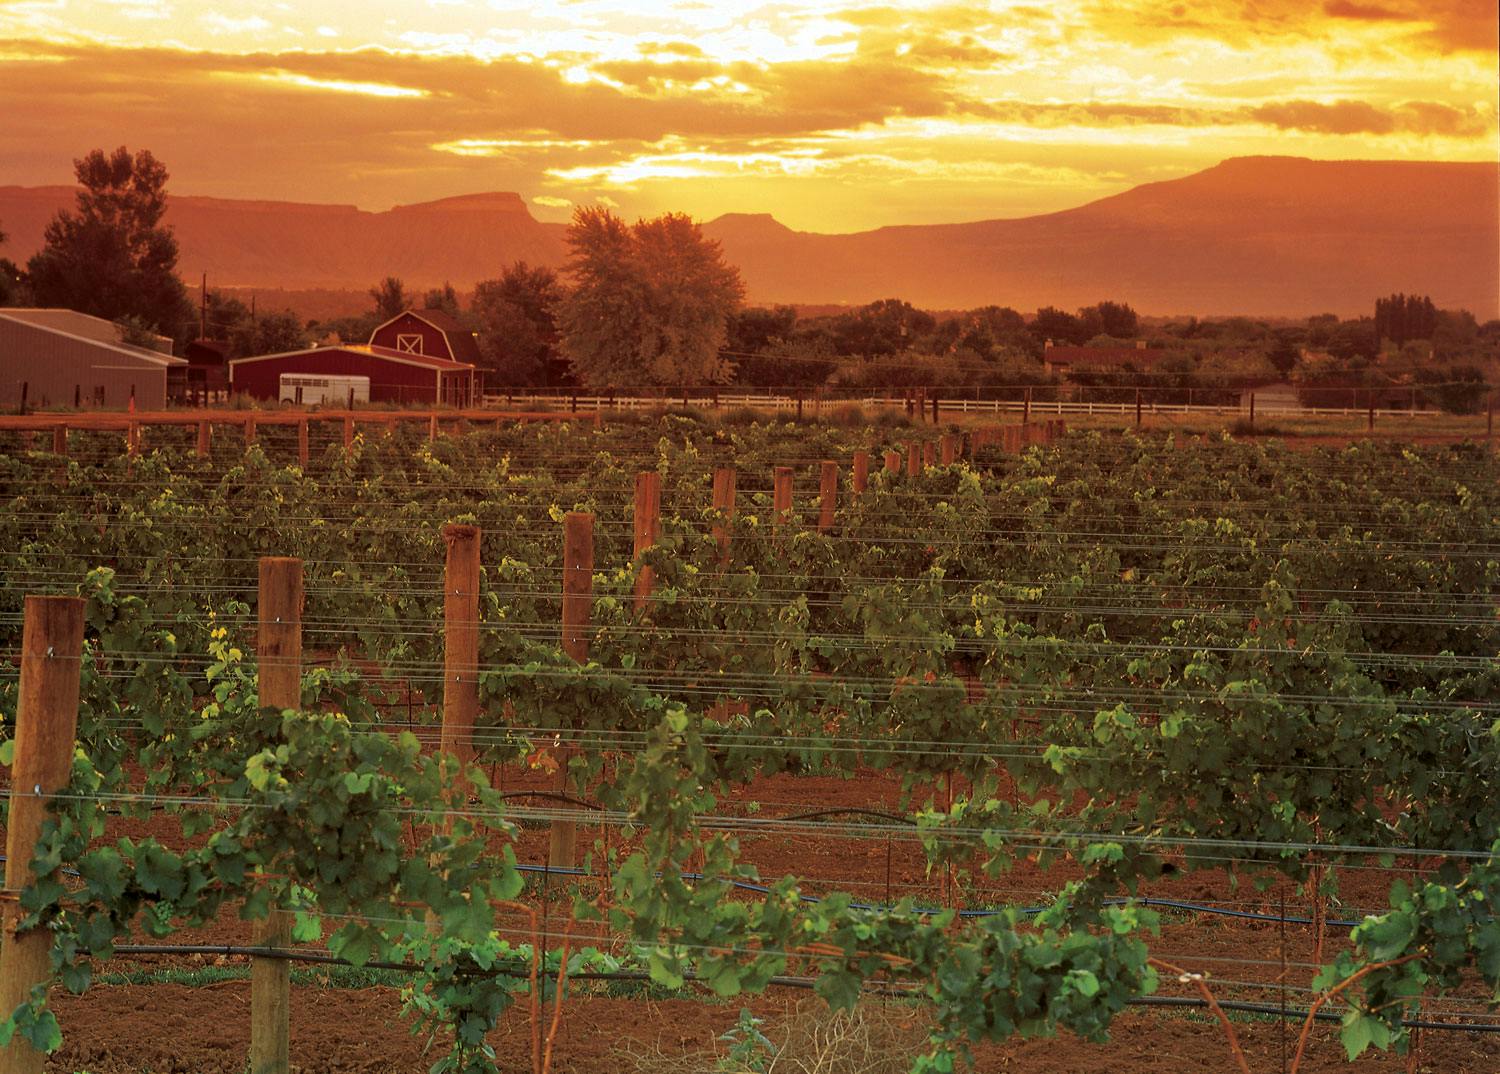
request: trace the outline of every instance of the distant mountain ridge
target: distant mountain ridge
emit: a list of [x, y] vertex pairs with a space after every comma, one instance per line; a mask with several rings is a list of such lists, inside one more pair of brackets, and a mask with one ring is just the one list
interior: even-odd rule
[[[1191, 176], [1143, 185], [1072, 209], [1036, 216], [950, 224], [896, 225], [853, 234], [829, 235], [791, 230], [769, 214], [727, 214], [704, 225], [743, 274], [752, 303], [861, 303], [895, 295], [926, 307], [959, 308], [994, 303], [1027, 310], [1051, 303], [1069, 309], [1105, 298], [1127, 301], [1147, 314], [1351, 314], [1368, 311], [1375, 296], [1400, 290], [1430, 293], [1439, 306], [1468, 308], [1483, 320], [1500, 316], [1500, 165], [1489, 163], [1318, 161], [1286, 157], [1234, 158]], [[517, 193], [481, 193], [368, 213], [351, 206], [173, 196], [167, 217], [181, 240], [181, 269], [190, 280], [206, 269], [214, 286], [363, 289], [390, 273], [416, 288], [451, 281], [462, 290], [517, 260], [558, 267], [566, 256], [563, 226], [535, 220]], [[12, 238], [0, 253], [21, 261], [39, 246], [47, 219], [74, 200], [71, 187], [0, 187], [0, 225]]]

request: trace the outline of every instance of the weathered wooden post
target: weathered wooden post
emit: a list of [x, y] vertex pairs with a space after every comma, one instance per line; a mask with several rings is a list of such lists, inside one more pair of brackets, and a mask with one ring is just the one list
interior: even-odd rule
[[1374, 391], [1370, 390], [1368, 397], [1368, 415], [1367, 430], [1373, 431], [1375, 423], [1376, 397]]
[[1141, 390], [1138, 386], [1135, 391], [1135, 424], [1138, 429], [1142, 424], [1142, 395]]
[[724, 520], [713, 525], [712, 534], [718, 546], [719, 561], [721, 565], [727, 564], [729, 560], [730, 536], [727, 520], [733, 516], [735, 504], [736, 484], [736, 470], [732, 467], [719, 467], [714, 470], [712, 490], [712, 507], [724, 515]]
[[[561, 642], [564, 653], [580, 664], [588, 660], [591, 615], [593, 567], [593, 514], [569, 511], [564, 520], [564, 560], [563, 565]], [[573, 869], [576, 855], [576, 822], [571, 820], [555, 820], [551, 823], [547, 864], [551, 869]], [[557, 786], [560, 794], [568, 791], [567, 766], [565, 760], [560, 766]]]
[[304, 470], [310, 464], [310, 448], [309, 425], [308, 420], [304, 419], [298, 422], [298, 454], [299, 464]]
[[820, 508], [818, 528], [819, 533], [830, 533], [834, 527], [839, 476], [839, 467], [835, 461], [824, 460], [820, 464]]
[[210, 456], [211, 432], [210, 422], [200, 420], [197, 424], [196, 453], [197, 457], [206, 457]]
[[922, 448], [922, 467], [924, 470], [932, 467], [936, 464], [936, 444], [932, 441], [924, 441]]
[[[77, 597], [27, 596], [25, 600], [9, 815], [7, 826], [3, 938], [0, 942], [0, 1010], [6, 1018], [29, 997], [33, 988], [52, 979], [51, 932], [44, 928], [17, 933], [14, 928], [23, 915], [19, 894], [36, 881], [31, 861], [48, 812], [49, 796], [66, 787], [72, 771], [79, 700], [85, 601]], [[42, 1074], [46, 1057], [17, 1034], [0, 1055], [0, 1070], [7, 1074]]]
[[773, 487], [773, 516], [775, 524], [779, 526], [790, 523], [793, 505], [793, 468], [788, 466], [776, 466], [774, 470]]
[[900, 474], [902, 470], [902, 456], [898, 451], [892, 450], [887, 450], [883, 455], [884, 470], [888, 473], [893, 475]]
[[53, 427], [53, 440], [52, 451], [54, 455], [63, 456], [68, 455], [68, 426], [64, 423], [60, 423]]
[[852, 492], [857, 496], [865, 492], [867, 488], [870, 463], [870, 455], [868, 451], [861, 450], [853, 453]]
[[1027, 386], [1024, 393], [1023, 414], [1023, 425], [1028, 424], [1030, 420], [1032, 397], [1033, 390], [1031, 386]]
[[1256, 399], [1254, 391], [1249, 393], [1249, 411], [1248, 420], [1250, 433], [1253, 434], [1254, 430], [1255, 421]]
[[906, 460], [906, 470], [908, 475], [914, 477], [919, 475], [922, 469], [921, 446], [916, 440], [907, 441]]
[[439, 439], [440, 431], [438, 417], [436, 413], [429, 416], [428, 431], [428, 437], [429, 443], [434, 443]]
[[956, 437], [951, 434], [945, 434], [940, 440], [940, 460], [942, 465], [950, 466], [956, 463]]
[[345, 417], [343, 420], [343, 446], [346, 451], [352, 449], [355, 436], [354, 421], [352, 417]]
[[473, 731], [478, 714], [479, 626], [479, 594], [481, 570], [481, 529], [475, 525], [449, 524], [441, 530], [446, 547], [444, 587], [444, 667], [443, 706], [440, 748], [467, 766], [473, 759]]
[[[301, 708], [301, 616], [303, 600], [303, 565], [300, 559], [284, 557], [262, 557], [259, 562], [258, 630], [258, 698], [261, 706], [280, 710]], [[250, 1074], [287, 1074], [289, 1066], [290, 963], [283, 958], [251, 957], [251, 1007]], [[254, 924], [254, 945], [272, 950], [289, 946], [291, 918], [286, 912], [273, 906], [265, 919]]]
[[[637, 563], [646, 551], [655, 545], [659, 537], [661, 480], [658, 471], [642, 471], [636, 476], [634, 496], [634, 546], [633, 557]], [[654, 569], [643, 565], [638, 572], [634, 588], [634, 610], [637, 615], [643, 613], [654, 587]]]
[[256, 419], [252, 416], [246, 418], [244, 424], [244, 444], [246, 449], [256, 443]]

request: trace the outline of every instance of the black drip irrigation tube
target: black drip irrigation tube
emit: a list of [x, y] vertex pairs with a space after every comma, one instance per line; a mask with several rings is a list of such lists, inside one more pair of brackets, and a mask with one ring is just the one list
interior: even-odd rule
[[[1102, 900], [1101, 905], [1112, 907], [1132, 905], [1169, 909], [1271, 924], [1314, 924], [1312, 917], [1297, 915], [1281, 915], [1229, 909], [1186, 901], [1148, 897], [1133, 898], [1110, 898]], [[587, 877], [597, 875], [581, 868], [540, 865], [516, 864], [517, 871], [526, 874], [567, 877]], [[844, 813], [860, 813], [878, 816], [894, 816], [869, 810], [829, 810], [777, 820], [808, 819]], [[597, 809], [584, 801], [548, 792], [518, 792], [514, 797], [544, 797]], [[770, 894], [773, 888], [769, 885], [729, 879], [732, 888], [758, 894]], [[1005, 911], [998, 909], [959, 909], [956, 915], [961, 919], [977, 919], [997, 916]], [[889, 904], [850, 902], [849, 908], [865, 912], [889, 912], [895, 908]], [[1352, 929], [1361, 923], [1356, 919], [1324, 919], [1325, 926]], [[1022, 915], [1033, 916], [1042, 913], [1051, 907], [1038, 905], [1019, 908]], [[945, 912], [941, 907], [914, 907], [912, 912], [922, 915], [935, 915]], [[698, 872], [684, 872], [679, 875], [684, 881], [701, 881], [709, 878]], [[824, 900], [819, 895], [798, 894], [801, 902], [816, 905]], [[64, 876], [79, 876], [77, 870], [65, 868], [60, 870]], [[0, 853], [0, 865], [6, 861], [6, 857]]]
[[[307, 964], [354, 967], [353, 963], [329, 953], [249, 946], [221, 945], [121, 945], [114, 948], [114, 954], [120, 956], [158, 956], [213, 955], [228, 957], [248, 956]], [[1220, 999], [1216, 1005], [1225, 1010], [1280, 1018], [1285, 1020], [1305, 1021], [1309, 1014], [1308, 1010], [1285, 1009], [1275, 1005]], [[1500, 1023], [1471, 1023], [1435, 1021], [1428, 1019], [1401, 1019], [1401, 1026], [1413, 1029], [1475, 1033], [1500, 1033]], [[1192, 997], [1141, 996], [1126, 1000], [1128, 1006], [1168, 1008], [1210, 1009], [1208, 1000]], [[649, 971], [621, 970], [609, 972], [583, 971], [566, 975], [569, 981], [632, 982], [651, 982]], [[817, 985], [815, 977], [775, 976], [767, 981], [771, 986], [811, 990]], [[423, 968], [408, 963], [368, 962], [359, 967], [417, 974]], [[878, 994], [899, 995], [917, 995], [916, 988], [876, 983], [869, 990]], [[474, 975], [529, 980], [530, 974], [489, 970]], [[1313, 1011], [1314, 1021], [1341, 1022], [1344, 1016], [1336, 1011]], [[683, 976], [686, 981], [698, 981], [698, 974], [688, 970]]]

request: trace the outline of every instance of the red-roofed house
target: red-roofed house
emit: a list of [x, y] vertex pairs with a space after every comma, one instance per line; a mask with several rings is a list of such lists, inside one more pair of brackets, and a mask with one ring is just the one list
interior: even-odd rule
[[[276, 354], [240, 358], [229, 361], [231, 393], [243, 393], [258, 399], [298, 403], [327, 402], [337, 405], [353, 399], [397, 403], [436, 403], [467, 407], [478, 403], [480, 387], [474, 365], [443, 357], [368, 345], [337, 345]], [[313, 382], [334, 380], [334, 385]]]
[[1043, 357], [1045, 373], [1063, 375], [1076, 371], [1116, 372], [1124, 370], [1127, 366], [1136, 371], [1147, 371], [1167, 354], [1164, 350], [1147, 348], [1145, 341], [1138, 341], [1134, 346], [1102, 347], [1080, 346], [1057, 346], [1049, 340], [1046, 344]]

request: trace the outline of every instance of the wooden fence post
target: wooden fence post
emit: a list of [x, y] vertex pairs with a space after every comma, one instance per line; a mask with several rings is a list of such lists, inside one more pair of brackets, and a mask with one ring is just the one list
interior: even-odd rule
[[951, 434], [946, 434], [940, 440], [940, 455], [941, 465], [950, 466], [956, 463], [956, 437]]
[[[644, 471], [637, 474], [634, 493], [634, 543], [633, 558], [638, 564], [641, 556], [657, 542], [659, 536], [661, 479], [659, 472]], [[641, 566], [638, 571], [634, 588], [634, 613], [640, 615], [645, 609], [654, 587], [654, 569], [648, 566]]]
[[439, 425], [438, 416], [434, 413], [429, 417], [428, 432], [428, 438], [429, 442], [436, 442], [439, 438]]
[[1028, 424], [1030, 420], [1033, 387], [1027, 386], [1025, 389], [1023, 409], [1023, 425]]
[[[564, 561], [563, 566], [561, 644], [566, 654], [580, 664], [588, 660], [592, 596], [594, 515], [571, 511], [564, 518]], [[547, 864], [549, 868], [572, 869], [576, 854], [576, 821], [555, 820], [551, 823]], [[566, 793], [568, 788], [566, 763], [561, 763], [557, 783], [559, 793]]]
[[139, 454], [140, 440], [140, 436], [139, 425], [135, 422], [131, 422], [127, 425], [126, 432], [126, 452], [128, 456], [133, 457]]
[[1135, 391], [1135, 424], [1138, 429], [1142, 424], [1142, 395], [1141, 390], [1138, 386]]
[[[301, 708], [301, 616], [303, 600], [303, 565], [300, 559], [284, 557], [262, 557], [259, 562], [258, 634], [258, 695], [261, 706], [279, 709]], [[290, 963], [284, 959], [251, 957], [251, 1007], [250, 1074], [286, 1074], [289, 1068]], [[272, 950], [290, 945], [290, 914], [273, 906], [264, 920], [254, 923], [254, 945]]]
[[[25, 601], [19, 689], [6, 846], [4, 924], [0, 950], [0, 1017], [7, 1017], [29, 997], [32, 988], [51, 979], [51, 933], [46, 927], [17, 934], [14, 929], [22, 914], [18, 895], [36, 880], [32, 865], [35, 847], [48, 812], [48, 795], [65, 787], [70, 779], [76, 737], [85, 600], [76, 597], [26, 596]], [[42, 1074], [46, 1057], [17, 1035], [0, 1055], [0, 1069], [7, 1074]]]
[[299, 464], [304, 470], [309, 465], [310, 455], [309, 423], [305, 419], [298, 422], [298, 452]]
[[1368, 422], [1367, 427], [1369, 431], [1373, 431], [1375, 423], [1375, 415], [1376, 405], [1375, 394], [1372, 390], [1369, 395], [1368, 414]]
[[854, 495], [858, 496], [866, 491], [868, 483], [868, 478], [870, 463], [870, 453], [866, 451], [856, 451], [853, 456], [852, 488]]
[[354, 421], [352, 417], [345, 417], [343, 420], [343, 446], [346, 451], [352, 449], [355, 435], [354, 425]]
[[921, 446], [917, 441], [913, 440], [907, 442], [906, 463], [907, 474], [914, 477], [920, 475], [922, 462], [921, 453]]
[[1253, 435], [1255, 420], [1255, 392], [1249, 392], [1249, 429]]
[[922, 466], [924, 470], [933, 467], [936, 463], [936, 444], [932, 441], [925, 441], [922, 447]]
[[256, 419], [253, 417], [246, 417], [244, 427], [244, 442], [246, 449], [256, 443]]
[[208, 457], [210, 453], [211, 435], [211, 425], [206, 421], [199, 421], [197, 426], [196, 451], [197, 457]]
[[834, 528], [839, 474], [839, 468], [837, 462], [825, 460], [820, 463], [820, 510], [818, 532], [829, 533]]
[[900, 452], [893, 450], [887, 450], [884, 454], [883, 458], [884, 468], [887, 473], [892, 474], [899, 474], [902, 469], [902, 458]]
[[727, 521], [734, 514], [736, 487], [736, 470], [732, 467], [719, 467], [714, 470], [712, 492], [712, 507], [723, 514], [725, 521], [714, 524], [713, 535], [718, 545], [720, 564], [727, 564], [729, 560], [730, 537]]
[[776, 525], [790, 524], [793, 505], [793, 468], [788, 466], [776, 466], [774, 470], [773, 489], [773, 517]]
[[444, 587], [444, 670], [443, 707], [440, 748], [467, 766], [473, 759], [472, 737], [478, 711], [479, 627], [479, 595], [481, 568], [481, 529], [475, 525], [451, 524], [443, 526], [442, 534], [446, 547]]
[[53, 428], [53, 443], [52, 450], [54, 455], [63, 456], [68, 455], [68, 425], [60, 423]]

